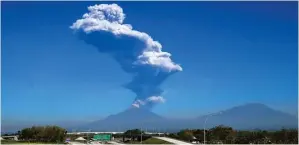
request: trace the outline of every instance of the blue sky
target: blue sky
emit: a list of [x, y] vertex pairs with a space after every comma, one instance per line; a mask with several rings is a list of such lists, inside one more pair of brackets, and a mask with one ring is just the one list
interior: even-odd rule
[[[297, 39], [297, 18], [297, 2], [121, 2], [117, 5], [122, 7], [126, 16], [125, 23], [132, 24], [134, 29], [147, 33], [163, 45], [163, 50], [171, 53], [173, 61], [180, 64], [184, 70], [168, 78], [161, 86], [167, 91], [164, 95], [166, 102], [153, 107], [153, 112], [170, 117], [182, 118], [214, 112], [247, 103], [256, 102], [265, 104], [275, 109], [284, 111], [293, 114], [297, 114], [298, 96]], [[99, 53], [96, 48], [86, 44], [75, 36], [69, 26], [87, 12], [87, 7], [101, 2], [3, 2], [2, 10], [2, 120], [50, 121], [65, 120], [94, 120], [122, 111], [130, 106], [135, 97], [133, 93], [121, 87], [121, 85], [130, 81], [131, 76], [122, 71], [118, 64], [108, 55]]]

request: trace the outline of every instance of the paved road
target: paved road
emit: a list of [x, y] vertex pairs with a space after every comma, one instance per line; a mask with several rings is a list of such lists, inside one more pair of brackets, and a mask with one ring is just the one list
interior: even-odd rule
[[77, 142], [70, 142], [71, 145], [81, 145], [85, 143]]
[[[189, 143], [174, 139], [166, 137], [153, 137], [155, 138], [169, 142], [175, 144], [181, 144], [190, 145], [194, 145], [190, 143]], [[126, 145], [124, 144], [113, 141], [109, 141], [109, 143], [119, 145]], [[81, 145], [84, 143], [76, 142], [72, 142], [69, 144], [76, 145]], [[90, 143], [93, 144], [98, 144], [100, 143], [92, 142], [94, 143]]]
[[169, 142], [175, 144], [181, 144], [192, 145], [194, 144], [189, 143], [174, 139], [166, 137], [153, 137], [155, 138]]
[[114, 144], [120, 145], [124, 145], [126, 144], [122, 144], [114, 141], [109, 141], [109, 143]]

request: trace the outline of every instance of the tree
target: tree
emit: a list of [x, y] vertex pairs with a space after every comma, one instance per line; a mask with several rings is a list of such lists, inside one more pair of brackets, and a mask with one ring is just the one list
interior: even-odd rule
[[221, 126], [217, 126], [209, 130], [211, 137], [211, 141], [214, 141], [214, 143], [222, 142], [223, 143], [233, 143], [235, 139], [234, 136], [235, 133], [231, 127], [220, 125]]
[[26, 140], [29, 141], [47, 142], [58, 143], [63, 143], [66, 135], [66, 130], [57, 126], [34, 126], [30, 128], [26, 128], [21, 131], [20, 132], [20, 139]]
[[17, 131], [17, 135], [20, 135], [21, 133], [21, 131]]
[[[221, 125], [215, 127], [208, 130], [206, 130], [206, 140], [210, 143], [217, 144], [215, 143], [236, 144], [251, 144], [249, 143], [258, 144], [269, 144], [273, 143], [278, 144], [297, 144], [298, 142], [298, 129], [283, 129], [276, 131], [257, 130], [251, 131], [244, 131], [246, 130], [241, 131], [233, 130], [233, 128], [226, 126]], [[193, 136], [200, 140], [203, 140], [204, 133], [204, 129], [192, 129], [194, 130], [184, 129], [186, 130], [182, 130], [177, 133], [173, 133], [169, 135], [168, 136], [168, 137], [189, 141], [193, 139]]]
[[274, 132], [271, 133], [271, 138], [272, 142], [274, 142], [280, 144], [297, 144], [298, 142], [298, 129], [281, 129], [281, 130]]
[[179, 138], [178, 134], [174, 133], [172, 133], [168, 135], [168, 137], [176, 139], [180, 139]]
[[179, 139], [183, 140], [188, 141], [192, 140], [194, 136], [193, 137], [193, 133], [192, 130], [181, 130], [178, 134]]
[[128, 136], [133, 140], [134, 140], [139, 136], [142, 134], [144, 134], [144, 132], [138, 129], [134, 129], [130, 130], [127, 130], [124, 134], [124, 136]]
[[198, 139], [203, 140], [204, 138], [204, 130], [200, 129], [195, 129], [197, 130], [193, 130], [193, 134], [195, 138], [196, 137]]
[[235, 139], [234, 143], [239, 144], [248, 144], [253, 143], [252, 141], [254, 140], [252, 132], [248, 131], [237, 131], [236, 139]]

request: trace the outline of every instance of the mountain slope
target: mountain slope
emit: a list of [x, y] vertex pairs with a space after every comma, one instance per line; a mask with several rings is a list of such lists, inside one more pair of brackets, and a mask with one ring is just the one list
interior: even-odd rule
[[[211, 116], [210, 115], [206, 124], [207, 127], [210, 127], [221, 124], [230, 126], [237, 129], [258, 129], [256, 128], [263, 129], [279, 129], [283, 127], [288, 128], [292, 127], [296, 127], [297, 129], [298, 123], [298, 118], [289, 114], [279, 111], [270, 108], [265, 105], [257, 103], [249, 103], [251, 104], [247, 104], [239, 106], [223, 111], [220, 113]], [[197, 118], [196, 120], [203, 123], [207, 117], [207, 114], [206, 116], [202, 116]]]
[[[193, 119], [177, 120], [171, 119], [167, 119], [156, 114], [148, 110], [133, 108], [124, 111], [114, 115], [109, 116], [102, 120], [96, 121], [90, 124], [85, 125], [82, 129], [89, 129], [101, 131], [123, 131], [128, 129], [137, 128], [146, 128], [149, 130], [156, 128], [163, 130], [178, 130], [186, 128], [204, 128], [204, 124], [207, 128], [212, 127], [219, 125], [225, 125], [233, 127], [235, 129], [281, 129], [282, 127], [289, 128], [297, 128], [298, 124], [298, 118], [283, 112], [275, 110], [270, 108], [265, 105], [257, 103], [251, 103], [231, 108], [224, 111], [220, 114], [210, 115], [201, 116]], [[205, 125], [204, 123], [207, 117], [209, 117]]]
[[106, 118], [102, 120], [96, 121], [90, 124], [83, 126], [84, 129], [102, 130], [102, 131], [106, 130], [113, 131], [122, 131], [128, 129], [135, 128], [152, 127], [158, 124], [160, 124], [166, 119], [150, 111], [145, 109], [135, 108], [131, 108], [124, 111], [114, 115], [111, 115]]

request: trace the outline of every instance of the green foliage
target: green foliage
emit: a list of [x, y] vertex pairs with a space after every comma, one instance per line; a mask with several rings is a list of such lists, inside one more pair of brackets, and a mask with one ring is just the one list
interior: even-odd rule
[[140, 135], [141, 133], [145, 133], [144, 132], [138, 129], [131, 129], [133, 130], [128, 130], [123, 134], [128, 135]]
[[142, 144], [172, 144], [166, 141], [155, 138], [150, 138], [142, 142]]
[[272, 132], [270, 136], [272, 137], [270, 138], [274, 140], [272, 141], [279, 144], [292, 144], [296, 143], [297, 145], [298, 141], [298, 130], [296, 129], [281, 129], [280, 131]]
[[181, 138], [177, 135], [179, 134], [174, 133], [172, 133], [168, 135], [170, 138], [178, 139]]
[[20, 134], [20, 139], [23, 140], [37, 142], [44, 142], [59, 143], [63, 143], [65, 139], [66, 134], [66, 130], [57, 126], [34, 126], [30, 128], [26, 128], [19, 132]]
[[219, 142], [227, 144], [228, 143], [233, 143], [234, 138], [234, 134], [235, 134], [232, 128], [230, 127], [219, 125], [221, 126], [217, 126], [209, 130], [208, 135], [209, 133], [209, 139], [213, 141], [217, 141], [213, 143], [217, 143]]
[[131, 130], [127, 130], [124, 134], [124, 136], [129, 137], [134, 141], [136, 139], [138, 139], [136, 138], [142, 134], [144, 134], [144, 132], [138, 129], [133, 129]]
[[186, 141], [189, 141], [193, 139], [193, 131], [191, 130], [181, 130], [178, 134], [179, 138]]
[[[142, 144], [172, 144], [166, 141], [155, 138], [149, 138], [147, 139], [142, 141]], [[141, 144], [141, 142], [139, 141], [135, 141], [133, 140], [129, 142], [126, 142], [126, 144]]]
[[27, 141], [22, 141], [8, 140], [1, 140], [1, 144], [28, 144], [26, 145], [31, 144], [53, 144], [53, 143], [39, 142], [35, 142], [37, 141], [33, 142]]
[[[298, 129], [282, 129], [278, 131], [267, 131], [263, 130], [249, 131], [238, 131], [233, 129], [233, 128], [226, 126], [221, 125], [215, 127], [208, 130], [206, 130], [206, 139], [207, 143], [218, 144], [216, 143], [231, 144], [247, 144], [251, 143], [256, 144], [267, 144], [271, 143], [282, 144], [297, 144], [298, 142]], [[169, 134], [168, 137], [186, 141], [191, 141], [193, 136], [194, 137], [199, 140], [203, 143], [204, 137], [204, 130], [202, 129], [196, 129], [192, 130], [187, 129], [183, 130], [182, 130], [176, 134]]]

